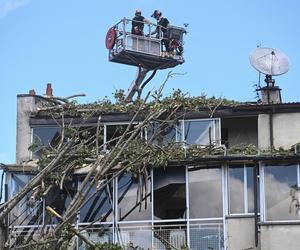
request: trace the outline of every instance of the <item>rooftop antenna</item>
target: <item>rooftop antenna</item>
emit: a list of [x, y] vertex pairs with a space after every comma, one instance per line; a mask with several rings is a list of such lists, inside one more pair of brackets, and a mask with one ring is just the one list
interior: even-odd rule
[[275, 81], [272, 76], [278, 76], [286, 73], [289, 69], [289, 59], [284, 53], [277, 49], [272, 48], [258, 47], [250, 55], [250, 64], [260, 73], [264, 74], [265, 76], [264, 82], [268, 85], [264, 87], [259, 87], [258, 91], [261, 91], [262, 95], [266, 95], [267, 96], [262, 96], [263, 102], [270, 103], [281, 102], [280, 88], [277, 86], [275, 86]]
[[[261, 72], [258, 72], [258, 86], [257, 84], [258, 88], [261, 88]], [[260, 48], [261, 46], [261, 42], [258, 42], [257, 44], [257, 48]]]

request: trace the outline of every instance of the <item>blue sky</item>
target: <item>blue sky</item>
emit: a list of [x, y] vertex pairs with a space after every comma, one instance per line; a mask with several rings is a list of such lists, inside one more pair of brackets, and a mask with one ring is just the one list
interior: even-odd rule
[[[165, 89], [165, 95], [175, 88], [179, 88], [194, 95], [205, 93], [209, 96], [225, 97], [245, 101], [255, 99], [253, 84], [257, 83], [258, 73], [249, 65], [249, 55], [257, 46], [278, 48], [290, 57], [291, 69], [287, 74], [277, 77], [277, 83], [282, 89], [283, 101], [300, 101], [299, 83], [300, 61], [300, 2], [296, 0], [239, 0], [219, 1], [137, 0], [108, 1], [92, 0], [81, 1], [73, 0], [0, 0], [0, 101], [1, 125], [0, 162], [11, 163], [15, 162], [16, 95], [27, 93], [29, 89], [35, 89], [38, 94], [44, 94], [46, 83], [51, 82], [56, 96], [67, 96], [78, 93], [86, 93], [87, 97], [77, 99], [83, 102], [95, 101], [112, 94], [118, 88], [127, 89], [137, 73], [135, 67], [111, 63], [107, 59], [107, 51], [104, 44], [107, 29], [124, 17], [132, 17], [136, 8], [141, 9], [145, 17], [153, 21], [150, 17], [154, 9], [160, 9], [173, 25], [180, 26], [184, 23], [189, 23], [188, 32], [185, 41], [185, 55], [186, 63], [173, 69], [174, 72], [187, 74], [170, 79]], [[164, 69], [148, 84], [148, 89], [157, 88], [169, 71]]]

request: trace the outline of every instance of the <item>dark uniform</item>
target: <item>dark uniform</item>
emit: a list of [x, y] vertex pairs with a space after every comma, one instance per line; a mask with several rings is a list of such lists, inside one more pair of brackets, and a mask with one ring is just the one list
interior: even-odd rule
[[145, 19], [143, 16], [139, 15], [138, 15], [134, 17], [132, 21], [132, 29], [131, 33], [137, 35], [144, 35], [143, 28], [144, 30], [144, 23], [143, 23]]
[[170, 50], [169, 45], [169, 40], [167, 36], [167, 28], [169, 24], [169, 22], [167, 18], [162, 17], [157, 23], [157, 25], [160, 25], [157, 28], [157, 33], [156, 33], [157, 38], [159, 38], [162, 31], [162, 45], [163, 43], [165, 47], [167, 52], [171, 51]]

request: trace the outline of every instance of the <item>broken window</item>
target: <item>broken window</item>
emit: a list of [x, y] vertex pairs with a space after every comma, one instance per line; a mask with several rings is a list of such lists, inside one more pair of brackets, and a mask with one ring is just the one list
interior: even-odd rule
[[223, 216], [222, 193], [222, 173], [220, 167], [212, 167], [210, 168], [193, 168], [189, 169], [189, 206], [189, 210], [190, 218], [194, 219], [199, 218], [219, 218]]
[[188, 145], [196, 144], [199, 145], [207, 145], [214, 144], [212, 145], [220, 144], [221, 139], [220, 136], [220, 119], [205, 119], [201, 120], [193, 120], [187, 121], [189, 120], [180, 121], [179, 132], [179, 140], [184, 142]]
[[186, 192], [185, 171], [185, 167], [169, 167], [165, 169], [154, 169], [153, 185], [154, 193], [154, 218], [158, 220], [161, 219], [182, 219], [186, 218]]
[[242, 164], [238, 165], [229, 165], [229, 179], [228, 183], [229, 189], [229, 213], [232, 214], [254, 213], [254, 199], [253, 170], [253, 166], [249, 165]]
[[32, 138], [32, 142], [31, 149], [33, 154], [32, 158], [34, 159], [38, 159], [44, 149], [51, 147], [55, 147], [60, 142], [61, 138], [61, 128], [57, 127], [33, 127], [32, 130], [33, 137]]
[[[70, 203], [72, 199], [75, 195], [77, 191], [77, 182], [75, 181], [65, 181], [62, 189], [61, 190], [59, 186], [56, 186], [52, 187], [47, 195], [46, 194], [45, 200], [45, 204], [46, 208], [48, 206], [55, 210], [59, 215], [63, 216], [63, 215]], [[59, 221], [59, 219], [51, 214], [46, 210], [45, 215], [45, 224], [57, 224]]]
[[148, 179], [145, 181], [143, 176], [139, 177], [131, 173], [126, 173], [118, 178], [118, 211], [117, 209], [118, 217], [118, 221], [130, 221], [147, 220], [151, 220], [151, 208], [152, 204], [151, 197], [151, 181], [150, 174], [148, 175]]
[[80, 222], [109, 222], [113, 221], [113, 186], [111, 182], [110, 182], [101, 190], [96, 190], [96, 186], [94, 185], [91, 190], [90, 194], [86, 200], [85, 205], [81, 207], [80, 214]]
[[265, 196], [265, 206], [266, 220], [270, 221], [283, 220], [299, 220], [299, 180], [297, 180], [297, 176], [299, 176], [299, 166], [296, 164], [283, 164], [281, 165], [266, 165], [264, 169]]
[[[24, 198], [14, 207], [10, 213], [9, 217], [10, 225], [33, 225], [42, 224], [43, 218], [43, 203], [41, 199], [37, 200], [33, 197], [34, 191], [30, 191], [30, 192], [26, 194]], [[10, 197], [15, 196], [33, 177], [33, 175], [17, 174], [11, 173], [11, 190]]]

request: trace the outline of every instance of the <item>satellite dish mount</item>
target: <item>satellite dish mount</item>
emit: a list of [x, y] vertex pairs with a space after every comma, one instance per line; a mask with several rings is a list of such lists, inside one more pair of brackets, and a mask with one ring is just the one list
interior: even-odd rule
[[272, 75], [265, 75], [265, 79], [264, 80], [268, 87], [275, 87], [275, 81], [272, 77]]

